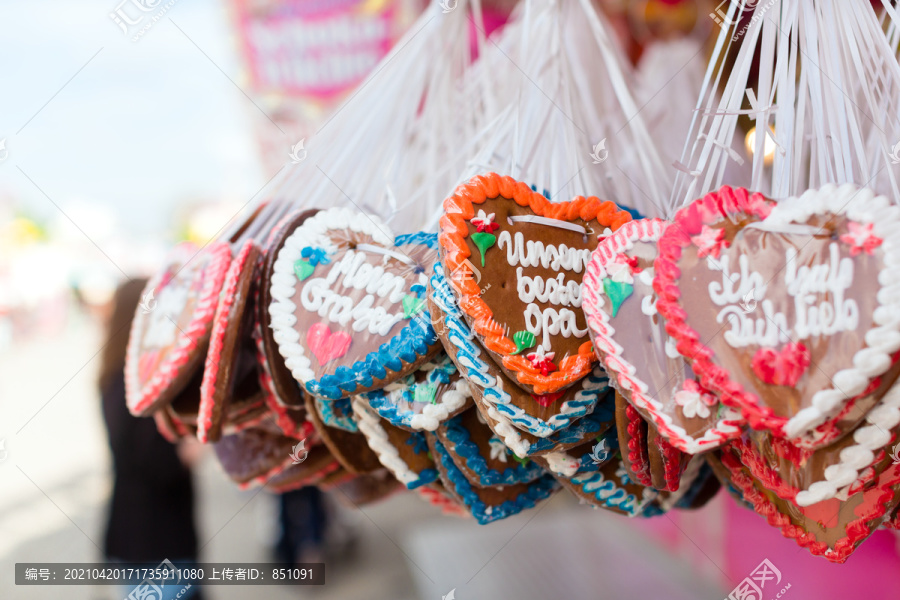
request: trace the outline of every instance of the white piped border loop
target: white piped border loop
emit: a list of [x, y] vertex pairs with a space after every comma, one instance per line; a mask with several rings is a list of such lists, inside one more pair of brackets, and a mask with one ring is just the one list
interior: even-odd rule
[[837, 372], [833, 378], [836, 386], [814, 393], [810, 406], [801, 410], [787, 421], [784, 427], [784, 435], [798, 446], [808, 446], [817, 440], [815, 428], [841, 411], [858, 391], [845, 383], [856, 381], [868, 381], [888, 371], [892, 364], [891, 355], [900, 350], [900, 207], [894, 205], [884, 196], [876, 196], [871, 189], [846, 184], [839, 187], [829, 185], [780, 202], [773, 209], [765, 221], [777, 226], [807, 222], [812, 215], [835, 214], [865, 225], [872, 224], [874, 234], [883, 239], [884, 267], [878, 277], [877, 306], [874, 315], [874, 326], [865, 335], [866, 346], [853, 355], [850, 367]]

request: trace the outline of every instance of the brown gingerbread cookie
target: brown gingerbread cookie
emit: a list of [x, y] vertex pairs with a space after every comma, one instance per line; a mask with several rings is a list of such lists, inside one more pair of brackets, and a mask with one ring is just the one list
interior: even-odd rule
[[315, 407], [315, 401], [312, 396], [305, 395], [307, 413], [317, 432], [319, 437], [346, 471], [355, 474], [369, 473], [382, 468], [379, 458], [369, 447], [364, 435], [358, 432], [354, 433], [338, 428], [328, 426], [323, 423]]

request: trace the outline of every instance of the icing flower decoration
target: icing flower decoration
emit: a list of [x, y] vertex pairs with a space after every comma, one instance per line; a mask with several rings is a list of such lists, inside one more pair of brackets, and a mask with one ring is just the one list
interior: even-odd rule
[[554, 352], [545, 353], [543, 346], [538, 345], [534, 352], [527, 354], [526, 357], [532, 364], [536, 368], [540, 370], [542, 375], [546, 376], [557, 370], [557, 366], [551, 361], [555, 356]]
[[864, 251], [867, 255], [873, 255], [876, 248], [883, 243], [883, 239], [875, 236], [873, 232], [874, 224], [870, 223], [865, 225], [852, 221], [848, 223], [849, 229], [849, 233], [842, 235], [839, 240], [851, 246], [850, 254], [853, 258]]
[[301, 256], [306, 259], [311, 265], [315, 266], [329, 264], [330, 260], [326, 251], [323, 248], [307, 246], [301, 250]]
[[702, 258], [706, 256], [711, 256], [719, 259], [722, 249], [730, 246], [730, 242], [724, 240], [725, 232], [724, 228], [713, 228], [703, 224], [700, 234], [690, 238], [693, 243], [698, 247], [698, 257]]
[[703, 390], [697, 382], [692, 380], [688, 380], [684, 382], [683, 389], [679, 391], [674, 395], [674, 399], [677, 405], [681, 406], [685, 417], [688, 418], [707, 418], [711, 415], [709, 407], [714, 406], [717, 402], [716, 397]]
[[494, 223], [495, 213], [488, 214], [487, 215], [483, 209], [478, 212], [476, 217], [471, 219], [471, 223], [477, 227], [477, 232], [483, 232], [491, 234], [499, 228], [499, 224]]
[[483, 209], [478, 212], [477, 216], [471, 219], [471, 223], [476, 226], [477, 231], [470, 236], [473, 242], [479, 250], [481, 257], [481, 267], [485, 266], [485, 252], [494, 245], [497, 239], [493, 232], [499, 229], [499, 225], [493, 222], [496, 213], [486, 214]]
[[496, 435], [489, 439], [490, 451], [490, 458], [493, 460], [498, 460], [506, 464], [507, 460], [508, 448]]
[[629, 259], [622, 255], [617, 255], [613, 261], [606, 266], [606, 269], [609, 277], [613, 282], [627, 284], [633, 284], [634, 280], [633, 276], [634, 268], [631, 264]]

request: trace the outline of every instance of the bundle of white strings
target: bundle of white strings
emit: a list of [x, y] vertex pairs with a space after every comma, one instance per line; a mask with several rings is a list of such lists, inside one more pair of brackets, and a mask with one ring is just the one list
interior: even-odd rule
[[[610, 28], [589, 0], [572, 1], [550, 0], [523, 0], [498, 40], [487, 43], [484, 53], [467, 78], [463, 98], [477, 98], [477, 103], [495, 107], [482, 113], [491, 120], [475, 139], [477, 148], [466, 169], [458, 172], [460, 182], [490, 170], [528, 183], [554, 201], [566, 201], [578, 196], [596, 196], [635, 208], [652, 217], [660, 214], [671, 185], [670, 169], [665, 167], [644, 122], [632, 90], [634, 73], [624, 57]], [[488, 72], [492, 85], [486, 90], [479, 84]]]
[[[672, 201], [685, 204], [723, 185], [744, 186], [777, 199], [800, 195], [803, 191], [830, 183], [852, 183], [867, 186], [900, 202], [895, 162], [900, 164], [900, 67], [896, 57], [898, 13], [888, 1], [884, 1], [886, 18], [880, 19], [868, 0], [774, 0], [756, 2], [751, 18], [738, 19], [747, 3], [733, 0], [726, 21], [734, 25], [721, 31], [708, 69], [681, 162], [687, 166], [677, 179]], [[752, 166], [749, 180], [726, 180], [726, 167], [747, 155], [734, 144], [739, 114], [750, 117], [757, 133], [749, 156]], [[758, 60], [758, 83], [752, 90], [747, 86], [755, 54]], [[722, 98], [715, 100], [715, 91], [724, 79]]]
[[306, 144], [307, 155], [301, 163], [288, 165], [260, 196], [263, 201], [278, 198], [302, 208], [348, 206], [385, 222], [397, 233], [416, 231], [423, 228], [425, 218], [433, 213], [451, 189], [466, 160], [463, 147], [483, 126], [483, 110], [457, 111], [460, 81], [471, 65], [470, 23], [481, 23], [481, 0], [459, 0], [453, 11], [445, 12], [439, 1], [434, 0], [390, 52]]

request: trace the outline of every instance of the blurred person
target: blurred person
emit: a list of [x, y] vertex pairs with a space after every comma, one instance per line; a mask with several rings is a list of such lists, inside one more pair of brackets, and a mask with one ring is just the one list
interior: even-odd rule
[[284, 564], [315, 563], [324, 561], [323, 547], [326, 528], [328, 524], [327, 513], [323, 498], [323, 494], [317, 487], [310, 486], [283, 493], [279, 496], [279, 536], [275, 549], [276, 559]]
[[[114, 483], [104, 542], [105, 557], [111, 563], [138, 563], [154, 568], [167, 559], [178, 567], [189, 567], [197, 562], [197, 535], [194, 520], [194, 493], [190, 466], [197, 456], [197, 444], [185, 440], [176, 446], [166, 441], [158, 431], [154, 419], [133, 417], [126, 406], [124, 372], [126, 349], [132, 321], [147, 280], [131, 280], [120, 285], [115, 292], [106, 326], [106, 345], [103, 349], [99, 381], [103, 413], [113, 460]], [[183, 600], [202, 600], [199, 588], [194, 584], [177, 598]], [[175, 586], [165, 586], [164, 600], [175, 597], [189, 582], [183, 581]], [[121, 590], [125, 593], [117, 597], [129, 598], [139, 579]]]

